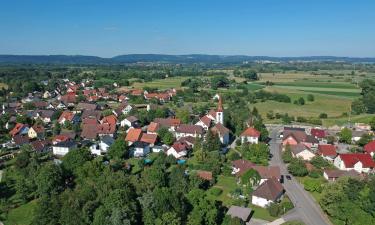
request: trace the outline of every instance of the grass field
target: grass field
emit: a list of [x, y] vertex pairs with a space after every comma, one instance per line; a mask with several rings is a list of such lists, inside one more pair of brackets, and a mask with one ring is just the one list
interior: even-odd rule
[[31, 224], [33, 217], [33, 212], [36, 206], [37, 202], [38, 201], [34, 200], [28, 203], [21, 206], [10, 211], [7, 217], [7, 220], [5, 221], [4, 222], [5, 225], [27, 225]]

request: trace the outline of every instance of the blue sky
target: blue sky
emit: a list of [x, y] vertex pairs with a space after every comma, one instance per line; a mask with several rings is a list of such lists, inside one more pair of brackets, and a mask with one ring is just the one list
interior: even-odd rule
[[194, 53], [231, 55], [235, 54], [281, 56], [297, 56], [320, 55], [375, 57], [375, 0], [369, 0], [240, 0], [103, 0], [2, 0], [0, 6], [0, 54], [76, 54], [109, 57], [121, 54], [143, 53], [188, 54]]

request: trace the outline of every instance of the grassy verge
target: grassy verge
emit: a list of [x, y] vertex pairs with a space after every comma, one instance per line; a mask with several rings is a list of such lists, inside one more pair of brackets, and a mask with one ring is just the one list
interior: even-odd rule
[[34, 200], [27, 203], [28, 204], [21, 205], [21, 206], [10, 211], [7, 217], [6, 221], [4, 221], [4, 224], [7, 225], [27, 225], [31, 224], [33, 217], [33, 212], [36, 206], [37, 202], [37, 200]]

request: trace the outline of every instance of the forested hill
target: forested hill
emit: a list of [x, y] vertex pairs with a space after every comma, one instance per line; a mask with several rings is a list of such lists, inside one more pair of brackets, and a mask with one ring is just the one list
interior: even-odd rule
[[94, 56], [72, 55], [0, 55], [0, 63], [18, 63], [23, 64], [27, 63], [48, 64], [108, 64], [131, 63], [143, 62], [168, 63], [240, 63], [248, 61], [268, 61], [277, 62], [300, 61], [312, 61], [316, 62], [318, 61], [347, 62], [370, 63], [375, 63], [375, 58], [365, 58], [345, 57], [323, 56], [290, 57], [279, 57], [257, 56], [235, 55], [230, 55], [226, 56], [222, 55], [209, 55], [201, 54], [179, 55], [153, 54], [128, 54], [124, 55], [121, 55], [110, 58], [105, 58]]

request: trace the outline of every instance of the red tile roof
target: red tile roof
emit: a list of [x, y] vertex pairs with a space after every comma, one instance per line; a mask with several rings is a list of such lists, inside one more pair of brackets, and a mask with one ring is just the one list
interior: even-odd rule
[[57, 135], [53, 138], [52, 142], [55, 143], [64, 142], [70, 139], [70, 138], [69, 136], [64, 134], [59, 134], [61, 135]]
[[23, 128], [27, 126], [27, 125], [21, 123], [17, 123], [13, 129], [8, 133], [12, 136], [13, 136], [17, 135]]
[[125, 140], [127, 141], [134, 142], [138, 141], [141, 137], [142, 131], [141, 129], [132, 128], [134, 129], [130, 129], [126, 136]]
[[208, 127], [210, 127], [212, 121], [211, 118], [210, 118], [206, 115], [204, 116], [201, 118], [200, 117], [200, 121]]
[[232, 165], [234, 168], [239, 169], [239, 173], [238, 171], [236, 175], [239, 176], [240, 176], [248, 170], [252, 168], [254, 168], [252, 167], [256, 165], [255, 164], [247, 160], [241, 159], [233, 161], [232, 160]]
[[145, 142], [151, 144], [155, 144], [157, 140], [157, 135], [155, 134], [149, 134], [143, 133], [140, 141]]
[[371, 141], [367, 144], [364, 146], [364, 151], [368, 153], [375, 152], [375, 140]]
[[156, 118], [155, 117], [154, 122], [158, 123], [162, 126], [167, 127], [179, 126], [181, 124], [181, 120], [180, 119], [168, 118]]
[[41, 125], [36, 125], [32, 126], [32, 129], [37, 133], [44, 133], [45, 130], [43, 126]]
[[98, 128], [96, 124], [84, 124], [82, 128], [81, 136], [82, 138], [91, 139], [96, 139], [98, 132], [97, 128]]
[[372, 158], [370, 154], [364, 153], [366, 154], [356, 153], [350, 153], [346, 154], [340, 154], [339, 156], [344, 163], [347, 169], [348, 168], [353, 168], [354, 166], [357, 162], [361, 162], [362, 163], [364, 168], [371, 168], [375, 167], [375, 163]]
[[250, 127], [246, 129], [240, 136], [253, 137], [260, 137], [260, 132], [254, 128], [252, 127]]
[[189, 146], [184, 142], [177, 141], [172, 145], [173, 149], [177, 152], [185, 151], [189, 149]]
[[160, 124], [158, 123], [152, 122], [148, 125], [147, 130], [149, 132], [150, 132], [154, 133], [158, 131], [160, 127]]
[[214, 133], [220, 135], [218, 136], [222, 136], [229, 133], [231, 131], [228, 128], [224, 127], [221, 123], [217, 123], [214, 127], [211, 128], [211, 131]]
[[116, 116], [112, 115], [108, 115], [110, 116], [107, 116], [102, 119], [102, 123], [108, 123], [115, 126], [117, 122], [117, 120]]
[[311, 128], [311, 135], [318, 138], [322, 138], [326, 137], [326, 132], [325, 130], [313, 128], [312, 130]]
[[322, 144], [324, 145], [318, 145], [318, 154], [324, 156], [335, 156], [337, 155], [336, 148], [334, 145], [326, 144]]
[[72, 120], [74, 117], [74, 113], [69, 111], [63, 111], [58, 120], [60, 122], [64, 119], [68, 121], [72, 121]]
[[198, 178], [199, 176], [201, 179], [211, 181], [213, 178], [212, 172], [208, 171], [198, 170], [200, 171], [197, 171]]

